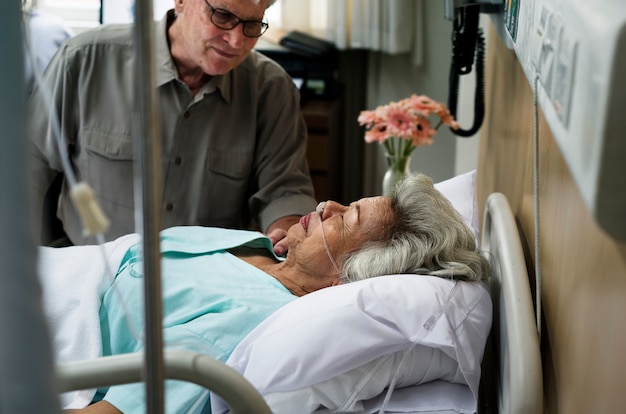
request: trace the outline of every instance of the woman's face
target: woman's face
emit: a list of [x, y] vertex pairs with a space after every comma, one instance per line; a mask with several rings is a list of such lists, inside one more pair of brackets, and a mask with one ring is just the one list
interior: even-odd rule
[[175, 58], [178, 65], [183, 65], [187, 71], [201, 69], [203, 73], [213, 76], [224, 74], [236, 67], [247, 57], [259, 39], [243, 35], [243, 23], [239, 23], [236, 27], [230, 30], [221, 29], [211, 22], [212, 8], [231, 13], [242, 20], [262, 20], [264, 16], [266, 1], [260, 1], [257, 6], [250, 0], [245, 1], [237, 0], [175, 0], [175, 6], [178, 16], [176, 22], [179, 27], [178, 37], [175, 41], [177, 54]]
[[353, 202], [348, 207], [332, 201], [323, 202], [323, 208], [317, 208], [322, 212], [314, 212], [302, 217], [299, 223], [291, 227], [288, 232], [289, 244], [289, 252], [288, 259], [295, 259], [298, 266], [302, 267], [310, 274], [321, 274], [332, 275], [333, 280], [338, 281], [340, 276], [332, 264], [333, 259], [341, 269], [340, 259], [343, 255], [359, 248], [366, 242], [380, 236], [385, 228], [391, 225], [393, 218], [391, 207], [391, 197], [372, 197]]

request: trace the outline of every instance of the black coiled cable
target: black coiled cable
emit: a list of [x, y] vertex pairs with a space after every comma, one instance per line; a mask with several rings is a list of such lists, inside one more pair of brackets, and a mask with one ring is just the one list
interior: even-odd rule
[[456, 136], [469, 137], [477, 133], [483, 122], [485, 110], [484, 105], [484, 78], [485, 42], [482, 30], [478, 25], [478, 8], [468, 7], [466, 13], [462, 17], [460, 26], [455, 27], [453, 38], [453, 52], [449, 80], [449, 89], [448, 106], [452, 115], [456, 118], [459, 84], [460, 76], [471, 72], [472, 61], [475, 57], [476, 71], [476, 82], [474, 100], [474, 120], [471, 128], [467, 130], [460, 127], [456, 129], [450, 129]]

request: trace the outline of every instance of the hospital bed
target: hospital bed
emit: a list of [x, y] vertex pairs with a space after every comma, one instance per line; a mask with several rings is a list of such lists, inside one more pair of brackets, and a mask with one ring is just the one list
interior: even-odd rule
[[[206, 356], [182, 350], [165, 349], [164, 364], [166, 378], [192, 382], [212, 390], [211, 402], [214, 413], [292, 413], [296, 406], [299, 412], [343, 412], [374, 413], [381, 412], [426, 413], [542, 413], [541, 363], [527, 272], [518, 232], [506, 198], [500, 194], [492, 194], [486, 202], [482, 233], [482, 249], [493, 264], [494, 270], [489, 284], [456, 282], [428, 276], [391, 275], [314, 292], [283, 307], [248, 335], [225, 364]], [[96, 358], [82, 355], [87, 360], [59, 363], [57, 371], [58, 392], [68, 395], [75, 391], [142, 380], [143, 355], [139, 353]], [[438, 188], [447, 196], [473, 230], [477, 229], [474, 172], [438, 184]], [[128, 244], [136, 241], [130, 237], [106, 250], [113, 264]], [[55, 257], [55, 265], [63, 267], [63, 261]], [[93, 249], [97, 246], [82, 246], [81, 249]]]

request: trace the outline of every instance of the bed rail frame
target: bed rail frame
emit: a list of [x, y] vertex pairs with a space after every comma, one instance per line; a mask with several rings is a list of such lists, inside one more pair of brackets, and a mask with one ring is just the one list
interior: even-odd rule
[[[164, 349], [164, 372], [166, 379], [173, 379], [187, 381], [204, 387], [219, 395], [230, 406], [232, 414], [272, 414], [264, 399], [252, 385], [240, 374], [220, 361], [206, 355], [184, 350]], [[142, 352], [103, 357], [93, 360], [81, 361], [62, 364], [57, 367], [57, 392], [63, 392], [139, 382], [144, 381], [144, 356]]]
[[483, 223], [481, 247], [485, 255], [492, 263], [493, 268], [489, 283], [494, 309], [492, 330], [486, 345], [482, 370], [479, 404], [479, 413], [484, 414], [500, 413], [515, 414], [541, 414], [543, 410], [543, 389], [541, 357], [527, 268], [516, 222], [506, 197], [500, 193], [493, 193], [487, 198]]

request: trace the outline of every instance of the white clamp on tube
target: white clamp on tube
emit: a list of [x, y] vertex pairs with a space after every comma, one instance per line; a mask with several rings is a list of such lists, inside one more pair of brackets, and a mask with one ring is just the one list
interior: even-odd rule
[[73, 203], [79, 213], [83, 226], [83, 234], [86, 236], [93, 236], [101, 233], [105, 233], [110, 227], [110, 222], [102, 210], [97, 201], [93, 191], [87, 183], [83, 182], [79, 182], [72, 186], [70, 193]]

